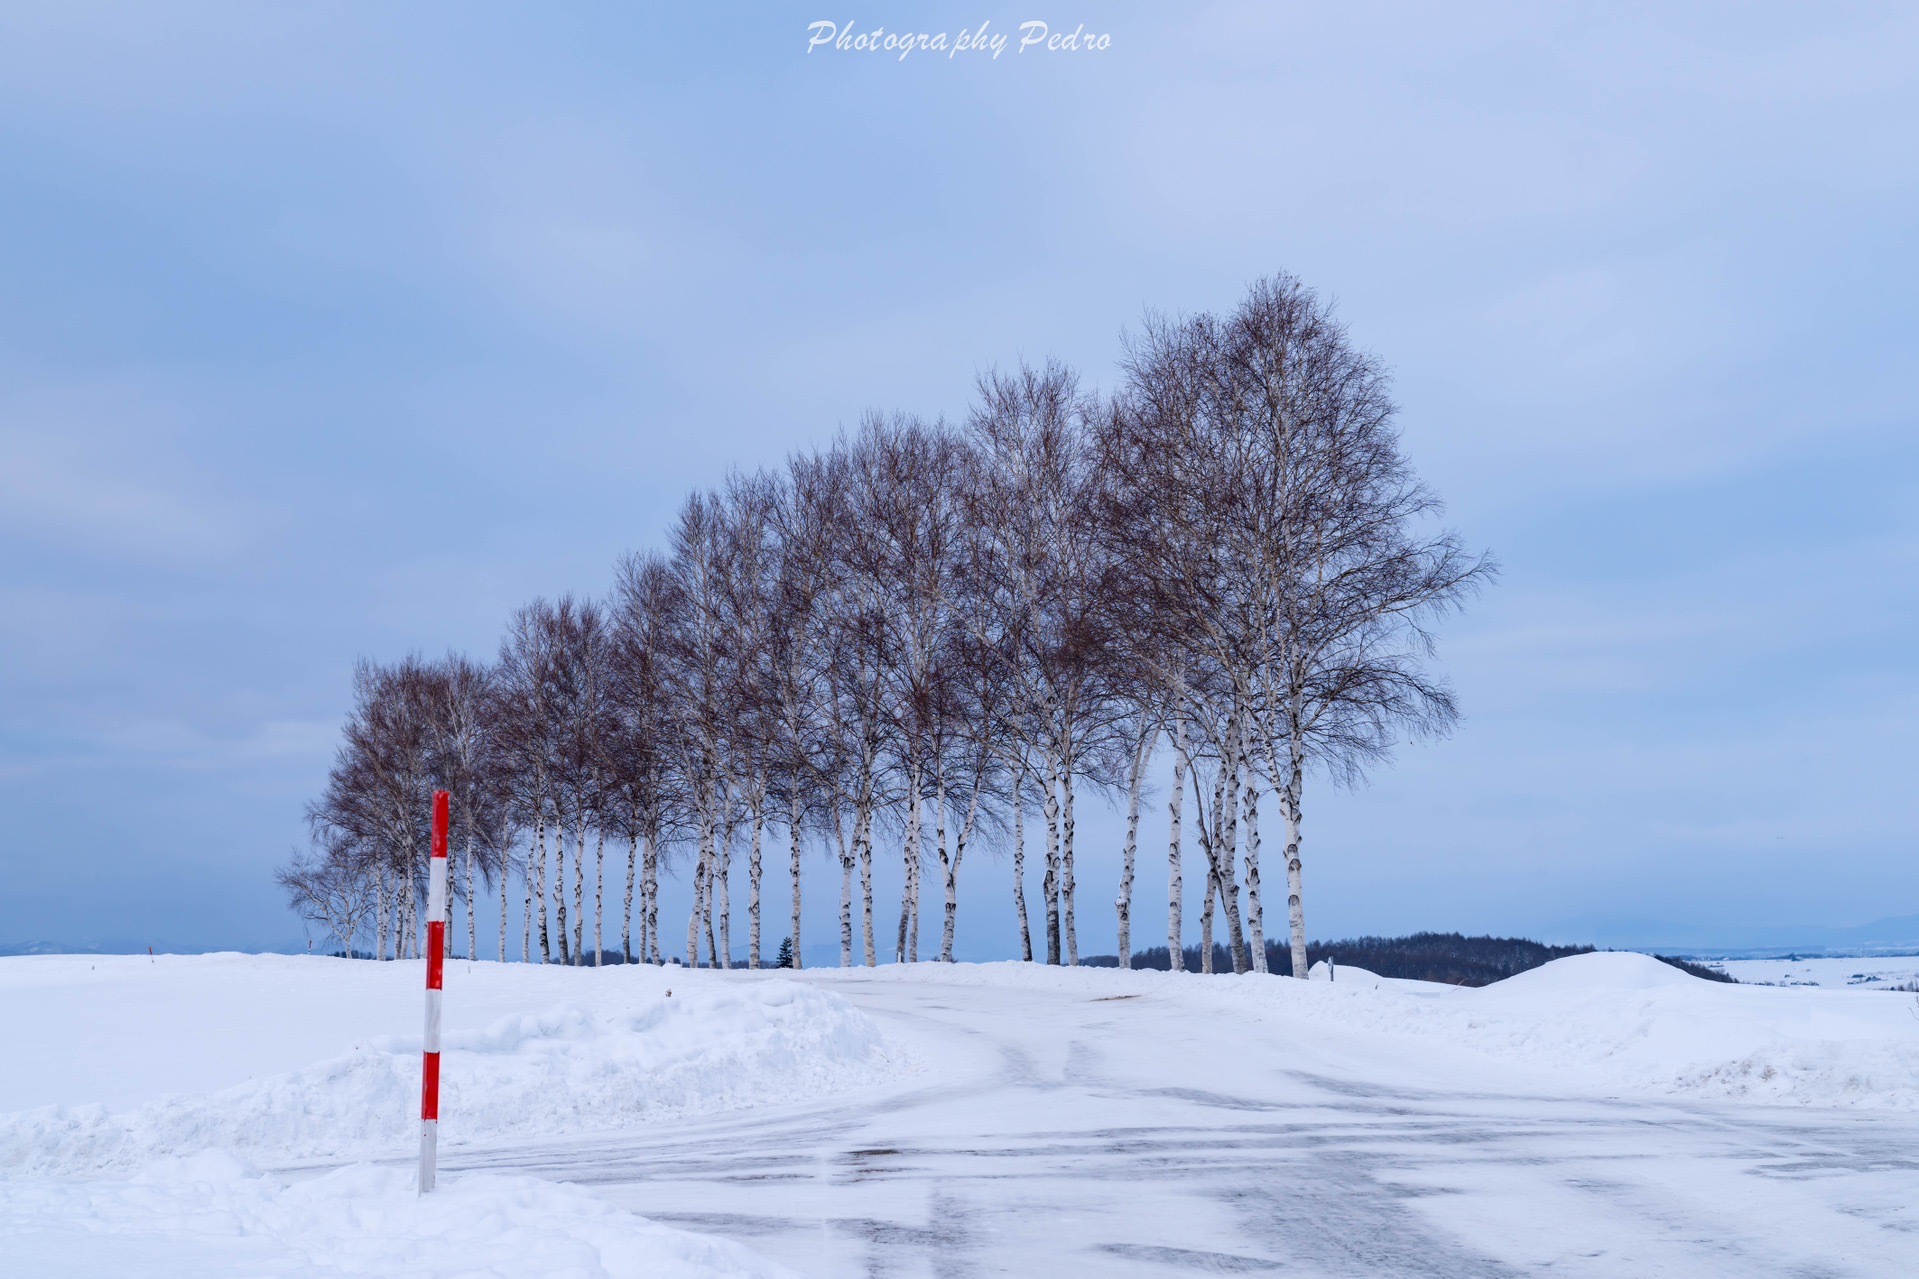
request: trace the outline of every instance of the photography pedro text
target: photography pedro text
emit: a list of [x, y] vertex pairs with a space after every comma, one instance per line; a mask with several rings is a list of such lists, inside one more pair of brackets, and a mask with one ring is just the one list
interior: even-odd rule
[[1083, 23], [1071, 31], [1053, 31], [1045, 21], [1031, 20], [1020, 23], [1012, 32], [993, 32], [989, 21], [983, 21], [975, 28], [961, 28], [956, 34], [896, 32], [877, 26], [863, 31], [854, 20], [841, 24], [821, 19], [807, 25], [807, 53], [823, 48], [834, 51], [891, 55], [900, 62], [915, 54], [942, 54], [950, 59], [966, 54], [997, 59], [1010, 48], [1019, 55], [1030, 50], [1049, 53], [1103, 51], [1111, 46], [1111, 35], [1088, 33]]

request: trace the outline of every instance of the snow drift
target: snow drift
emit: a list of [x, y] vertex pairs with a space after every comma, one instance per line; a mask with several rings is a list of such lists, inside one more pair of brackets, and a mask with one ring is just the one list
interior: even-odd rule
[[[610, 1011], [568, 1002], [537, 1013], [510, 1015], [479, 1031], [449, 1031], [444, 1038], [441, 1141], [446, 1147], [481, 1140], [619, 1130], [662, 1119], [800, 1100], [897, 1076], [903, 1065], [870, 1019], [836, 994], [785, 980], [730, 984], [699, 982], [626, 1011]], [[219, 1148], [266, 1161], [391, 1154], [409, 1149], [417, 1123], [420, 1039], [389, 1037], [368, 1041], [345, 1054], [289, 1072], [205, 1093], [169, 1096], [116, 1111], [100, 1105], [52, 1105], [0, 1116], [0, 1169], [43, 1174], [134, 1167], [158, 1157]]]
[[1919, 1109], [1919, 1025], [1912, 1000], [1883, 992], [1852, 992], [1745, 987], [1697, 979], [1646, 955], [1599, 952], [1562, 959], [1466, 995], [1456, 1007], [1471, 1011], [1464, 1036], [1482, 1050], [1586, 1077], [1604, 1088], [1786, 1103]]
[[1605, 1096], [1627, 1092], [1793, 1104], [1919, 1110], [1919, 1021], [1913, 996], [1883, 992], [1741, 986], [1700, 980], [1644, 954], [1598, 952], [1562, 958], [1490, 986], [1477, 989], [1385, 978], [1340, 965], [1335, 981], [1297, 981], [1257, 975], [1203, 977], [1161, 972], [1050, 968], [1028, 964], [886, 967], [873, 971], [881, 979], [1080, 991], [1096, 999], [1126, 994], [1181, 1003], [1197, 1014], [1296, 1023], [1301, 1042], [1324, 1043], [1360, 1033], [1368, 1042], [1350, 1044], [1380, 1075], [1438, 1070], [1440, 1055], [1458, 1063], [1493, 1058], [1544, 1092]]

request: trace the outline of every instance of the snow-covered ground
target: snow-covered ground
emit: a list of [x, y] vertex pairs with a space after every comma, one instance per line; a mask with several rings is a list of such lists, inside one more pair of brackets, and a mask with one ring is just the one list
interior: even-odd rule
[[976, 964], [768, 974], [450, 964], [440, 1192], [412, 1195], [421, 968], [298, 956], [0, 958], [0, 1004], [11, 1032], [0, 1060], [0, 1274], [339, 1275], [965, 1274], [1274, 1272], [1295, 1275], [1887, 1275], [1919, 1272], [1919, 1000], [1878, 990], [1729, 986], [1698, 981], [1641, 955], [1575, 956], [1481, 991], [1386, 980], [1343, 968], [1332, 983]]
[[1897, 993], [1908, 993], [1919, 980], [1919, 955], [1895, 955], [1846, 958], [1783, 958], [1715, 961], [1716, 965], [1741, 982], [1758, 984], [1862, 988]]

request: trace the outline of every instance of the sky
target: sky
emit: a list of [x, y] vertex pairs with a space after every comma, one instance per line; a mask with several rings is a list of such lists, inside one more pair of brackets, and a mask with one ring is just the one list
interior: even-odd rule
[[[1357, 788], [1309, 787], [1304, 855], [1313, 936], [1457, 929], [1608, 943], [1841, 927], [1919, 911], [1919, 656], [1919, 396], [1910, 373], [1919, 323], [1919, 12], [1900, 6], [997, 5], [640, 7], [635, 5], [6, 6], [0, 28], [0, 940], [125, 948], [303, 947], [273, 881], [330, 766], [356, 657], [494, 651], [508, 611], [537, 595], [604, 592], [622, 552], [656, 546], [685, 493], [825, 441], [871, 408], [962, 418], [981, 370], [1054, 355], [1111, 387], [1124, 333], [1147, 313], [1228, 309], [1252, 278], [1286, 270], [1335, 300], [1355, 339], [1393, 370], [1406, 451], [1468, 543], [1499, 558], [1500, 581], [1443, 631], [1440, 656], [1465, 715], [1450, 739], [1405, 748]], [[1082, 950], [1110, 949], [1119, 817], [1093, 799], [1081, 824]], [[963, 871], [961, 954], [1005, 956], [1014, 940], [1007, 864], [985, 849]], [[811, 25], [1010, 36], [1002, 55], [809, 50]], [[1163, 851], [1141, 861], [1138, 937], [1165, 937]], [[1100, 50], [1018, 49], [1024, 21], [1111, 37]], [[823, 861], [810, 872], [807, 946], [828, 939], [836, 881]], [[1164, 793], [1149, 800], [1146, 847], [1164, 850]]]

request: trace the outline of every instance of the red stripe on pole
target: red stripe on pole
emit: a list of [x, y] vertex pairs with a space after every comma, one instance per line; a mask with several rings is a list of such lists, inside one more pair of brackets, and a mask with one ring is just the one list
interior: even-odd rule
[[429, 864], [429, 905], [426, 936], [427, 1033], [423, 1053], [421, 1115], [422, 1138], [419, 1188], [422, 1194], [433, 1189], [436, 1177], [437, 1130], [440, 1068], [439, 1035], [440, 1008], [438, 1002], [443, 980], [448, 906], [447, 862], [450, 800], [448, 791], [436, 790], [433, 800], [431, 856]]
[[422, 1121], [437, 1121], [440, 1064], [441, 1054], [436, 1052], [423, 1054], [423, 1078], [422, 1111]]

